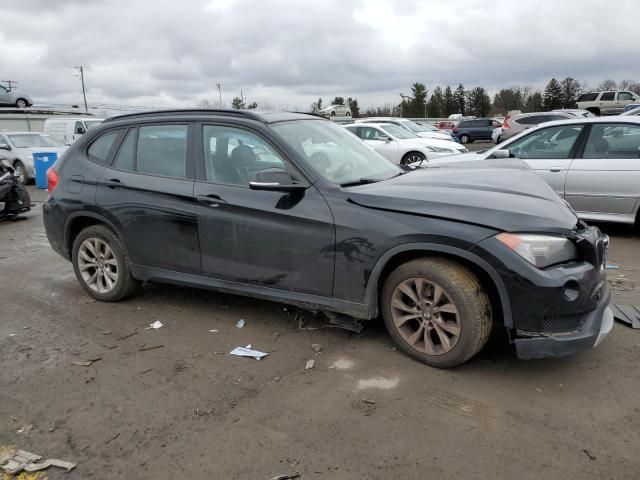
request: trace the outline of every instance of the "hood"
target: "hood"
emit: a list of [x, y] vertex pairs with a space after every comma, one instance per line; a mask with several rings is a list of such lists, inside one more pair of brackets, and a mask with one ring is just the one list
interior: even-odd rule
[[417, 138], [405, 139], [400, 141], [403, 145], [420, 146], [424, 146], [442, 148], [458, 151], [465, 147], [451, 140], [443, 140], [432, 138], [425, 138], [419, 137]]
[[433, 139], [452, 141], [453, 139], [454, 138], [450, 135], [445, 133], [433, 132], [418, 132], [417, 134], [419, 137]]
[[548, 186], [546, 182], [521, 161], [502, 160], [456, 163], [436, 168], [420, 168], [390, 180], [344, 189], [351, 201], [364, 207], [403, 212], [418, 215], [447, 219], [486, 226], [502, 231], [564, 233], [574, 228], [578, 221], [577, 216], [559, 196]]
[[444, 164], [450, 163], [467, 162], [483, 160], [488, 156], [488, 151], [483, 151], [481, 152], [472, 152], [457, 154], [453, 154], [438, 158], [433, 161], [430, 158], [429, 163], [430, 166], [434, 165], [438, 165], [438, 167], [444, 166]]

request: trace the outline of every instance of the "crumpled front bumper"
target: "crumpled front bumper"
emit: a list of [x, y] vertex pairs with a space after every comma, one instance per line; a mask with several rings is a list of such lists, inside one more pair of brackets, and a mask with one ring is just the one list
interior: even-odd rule
[[595, 310], [585, 314], [581, 329], [576, 332], [566, 333], [538, 333], [520, 337], [514, 340], [518, 357], [522, 359], [530, 359], [550, 357], [557, 357], [571, 355], [584, 350], [592, 348], [600, 344], [613, 328], [614, 319], [612, 309], [609, 307], [611, 296], [607, 282], [602, 286], [602, 296]]

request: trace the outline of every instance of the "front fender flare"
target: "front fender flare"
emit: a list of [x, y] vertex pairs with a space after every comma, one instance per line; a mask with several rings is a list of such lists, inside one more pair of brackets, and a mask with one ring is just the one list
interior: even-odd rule
[[511, 308], [507, 291], [502, 279], [491, 265], [475, 254], [465, 250], [446, 245], [430, 243], [409, 243], [396, 246], [387, 251], [378, 259], [371, 272], [365, 292], [364, 303], [369, 306], [371, 312], [375, 315], [378, 310], [378, 287], [380, 276], [384, 268], [392, 258], [401, 253], [412, 251], [418, 251], [428, 253], [441, 253], [461, 258], [473, 264], [478, 268], [485, 272], [492, 280], [497, 290], [503, 314], [503, 319], [505, 327], [512, 328], [513, 324]]

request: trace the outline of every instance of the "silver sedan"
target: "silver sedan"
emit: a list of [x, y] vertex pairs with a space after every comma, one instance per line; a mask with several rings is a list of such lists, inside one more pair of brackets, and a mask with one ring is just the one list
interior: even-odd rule
[[513, 158], [520, 158], [545, 179], [550, 186], [573, 207], [581, 218], [592, 221], [619, 222], [629, 224], [640, 223], [640, 117], [636, 116], [586, 118], [548, 122], [526, 131], [501, 144], [483, 152], [447, 156], [430, 161], [429, 165], [459, 161], [480, 160], [501, 157], [506, 154]]
[[2, 162], [14, 168], [16, 176], [25, 184], [31, 181], [34, 176], [34, 170], [33, 153], [42, 152], [54, 152], [59, 156], [65, 151], [67, 147], [52, 137], [38, 132], [0, 132], [0, 154], [6, 159]]

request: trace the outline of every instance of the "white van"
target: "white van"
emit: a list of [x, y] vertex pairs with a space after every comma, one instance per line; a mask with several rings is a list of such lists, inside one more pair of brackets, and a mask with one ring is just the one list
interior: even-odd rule
[[44, 123], [43, 132], [57, 139], [66, 145], [70, 145], [78, 138], [85, 133], [88, 129], [101, 123], [105, 119], [88, 117], [81, 117], [75, 118], [65, 117], [55, 118], [47, 118]]

